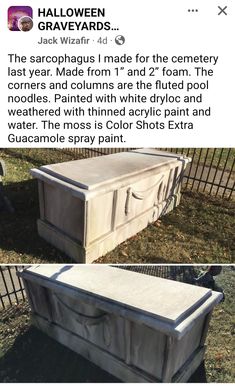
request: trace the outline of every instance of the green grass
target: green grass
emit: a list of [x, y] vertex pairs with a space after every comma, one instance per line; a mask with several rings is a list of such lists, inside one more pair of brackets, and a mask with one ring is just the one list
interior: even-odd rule
[[15, 213], [11, 214], [7, 213], [1, 213], [0, 222], [0, 263], [24, 263], [53, 262], [57, 261], [72, 262], [68, 259], [37, 236], [36, 221], [39, 216], [39, 210], [37, 186], [37, 182], [31, 178], [29, 172], [30, 168], [37, 167], [41, 165], [71, 160], [72, 156], [57, 150], [39, 149], [5, 149], [0, 152], [0, 157], [5, 161], [7, 168], [7, 175], [4, 179], [5, 191], [15, 209]]
[[4, 179], [4, 183], [7, 185], [27, 181], [32, 178], [29, 173], [29, 170], [34, 167], [38, 167], [42, 165], [53, 163], [65, 162], [74, 159], [73, 155], [59, 150], [53, 149], [0, 149], [0, 157], [5, 161], [7, 169], [7, 173]]
[[[0, 311], [0, 381], [9, 382], [113, 382], [117, 380], [94, 365], [48, 337], [36, 329], [30, 326], [29, 310], [25, 304], [22, 303], [18, 306], [9, 308], [5, 311]], [[223, 288], [225, 295], [225, 301], [216, 306], [210, 324], [206, 344], [205, 369], [207, 382], [231, 383], [235, 381], [234, 366], [234, 325], [235, 305], [234, 301], [235, 295], [235, 270], [230, 267], [223, 267], [223, 271], [220, 275], [216, 277], [216, 283]], [[194, 382], [202, 382], [200, 371], [190, 380]]]
[[[235, 218], [235, 202], [214, 198], [208, 195], [186, 191], [182, 196], [181, 204], [171, 212], [155, 223], [150, 225], [144, 230], [120, 245], [105, 256], [95, 261], [103, 263], [162, 263], [172, 262], [189, 263], [232, 263], [235, 259], [235, 236], [234, 232]], [[72, 262], [69, 258], [40, 238], [37, 233], [36, 221], [39, 216], [39, 209], [37, 187], [37, 182], [30, 177], [29, 169], [40, 165], [65, 161], [73, 159], [72, 155], [58, 150], [38, 149], [5, 149], [0, 152], [0, 157], [5, 160], [8, 172], [4, 182], [6, 192], [15, 209], [15, 214], [1, 213], [0, 220], [0, 263], [21, 263]]]

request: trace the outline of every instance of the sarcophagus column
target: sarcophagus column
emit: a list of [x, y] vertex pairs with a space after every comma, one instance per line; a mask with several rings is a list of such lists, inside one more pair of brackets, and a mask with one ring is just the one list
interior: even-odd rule
[[45, 166], [31, 170], [32, 175], [38, 179], [39, 183], [40, 217], [38, 221], [38, 232], [42, 237], [75, 260], [79, 262], [91, 262], [114, 248], [119, 244], [144, 228], [150, 223], [155, 221], [178, 205], [180, 200], [180, 187], [184, 171], [190, 159], [180, 155], [158, 151], [154, 149], [142, 149], [133, 151]]

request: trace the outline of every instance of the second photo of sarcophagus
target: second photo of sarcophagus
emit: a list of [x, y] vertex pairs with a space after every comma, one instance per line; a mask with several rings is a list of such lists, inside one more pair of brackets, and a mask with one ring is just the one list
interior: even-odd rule
[[87, 359], [124, 382], [186, 382], [204, 360], [205, 344], [209, 324], [213, 309], [222, 299], [223, 295], [210, 289], [184, 283], [104, 265], [40, 265], [25, 269], [19, 274], [23, 279], [32, 313], [32, 319], [35, 326], [56, 340]]
[[188, 157], [153, 149], [139, 149], [131, 151], [114, 154], [88, 159], [78, 160], [43, 166], [37, 169], [32, 169], [31, 174], [38, 179], [40, 208], [40, 218], [38, 222], [38, 231], [40, 236], [78, 262], [89, 263], [110, 251], [118, 245], [170, 211], [179, 204], [181, 183], [186, 166], [191, 161]]

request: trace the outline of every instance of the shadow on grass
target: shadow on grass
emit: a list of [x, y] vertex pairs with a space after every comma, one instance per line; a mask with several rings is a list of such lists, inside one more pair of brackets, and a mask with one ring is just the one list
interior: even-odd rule
[[[17, 337], [12, 347], [8, 350], [6, 354], [0, 357], [0, 382], [53, 382], [61, 383], [62, 382], [75, 382], [84, 383], [88, 382], [105, 383], [112, 383], [121, 382], [117, 378], [106, 372], [81, 356], [68, 349], [35, 328], [31, 326], [25, 333]], [[187, 382], [192, 383], [207, 383], [204, 364], [203, 362]]]
[[6, 354], [0, 357], [0, 382], [88, 382], [118, 382], [120, 381], [82, 357], [58, 343], [41, 332], [34, 327], [30, 327], [25, 333], [17, 337], [12, 347], [8, 350]]
[[[5, 212], [2, 212], [0, 216], [0, 249], [11, 252], [12, 251], [21, 255], [29, 254], [31, 258], [39, 258], [46, 261], [56, 261], [71, 262], [71, 260], [60, 252], [51, 246], [38, 236], [36, 222], [39, 217], [39, 208], [37, 186], [37, 180], [28, 180], [18, 183], [9, 184], [4, 187], [5, 193], [10, 200], [15, 210], [13, 214]], [[9, 262], [2, 258], [0, 262], [2, 263]], [[21, 256], [20, 260], [24, 263], [24, 256]]]

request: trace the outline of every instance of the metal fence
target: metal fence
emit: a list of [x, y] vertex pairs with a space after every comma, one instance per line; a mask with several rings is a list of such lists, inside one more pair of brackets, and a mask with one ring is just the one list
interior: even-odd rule
[[[235, 187], [235, 148], [224, 148], [219, 149], [211, 148], [160, 148], [159, 150], [169, 151], [170, 152], [180, 154], [184, 154], [192, 158], [192, 161], [186, 170], [183, 181], [183, 189], [207, 193], [210, 195], [218, 196], [224, 198], [230, 199], [234, 197]], [[90, 149], [86, 148], [78, 148], [74, 149], [64, 149], [62, 150], [73, 154], [75, 159], [78, 158], [86, 158], [132, 150], [132, 148], [94, 148]]]
[[17, 271], [23, 268], [25, 266], [0, 266], [0, 309], [5, 308], [10, 305], [11, 306], [17, 304], [21, 301], [26, 299], [22, 280], [17, 276]]

